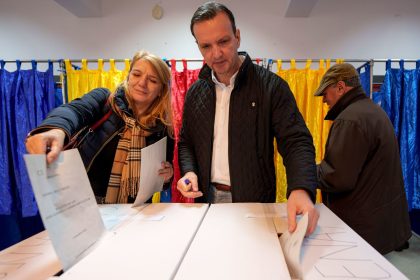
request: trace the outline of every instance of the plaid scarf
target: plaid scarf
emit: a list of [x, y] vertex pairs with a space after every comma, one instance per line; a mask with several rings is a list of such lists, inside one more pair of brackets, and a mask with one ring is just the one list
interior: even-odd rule
[[125, 123], [125, 129], [119, 141], [115, 155], [105, 199], [105, 203], [128, 203], [128, 197], [136, 198], [140, 181], [141, 157], [141, 149], [146, 146], [146, 136], [150, 135], [150, 133], [141, 128], [137, 121], [123, 113], [122, 117]]

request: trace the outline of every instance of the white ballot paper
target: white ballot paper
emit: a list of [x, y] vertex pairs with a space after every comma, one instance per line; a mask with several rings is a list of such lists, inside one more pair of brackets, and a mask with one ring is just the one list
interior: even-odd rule
[[133, 207], [139, 206], [145, 203], [153, 194], [162, 190], [164, 179], [158, 175], [158, 170], [162, 168], [161, 163], [166, 160], [166, 156], [167, 136], [157, 142], [142, 149], [141, 150], [141, 162], [140, 179], [140, 183], [137, 196], [135, 201]]
[[46, 161], [46, 155], [33, 155], [25, 154], [24, 158], [35, 196], [42, 219], [64, 271], [68, 269], [89, 253], [95, 244], [105, 232], [105, 228], [81, 158], [77, 149], [70, 150], [61, 152], [58, 159], [53, 163], [47, 166]]
[[279, 239], [283, 252], [289, 270], [290, 276], [294, 279], [302, 279], [303, 275], [302, 274], [300, 263], [300, 255], [302, 243], [308, 226], [308, 213], [305, 213], [301, 218], [298, 223], [295, 232], [291, 233], [286, 229], [279, 238]]

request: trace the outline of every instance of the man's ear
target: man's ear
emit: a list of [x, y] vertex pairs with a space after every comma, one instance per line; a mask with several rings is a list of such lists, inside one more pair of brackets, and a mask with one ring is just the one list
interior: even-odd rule
[[339, 81], [337, 84], [338, 89], [341, 90], [345, 90], [346, 86], [344, 81]]
[[240, 45], [240, 31], [237, 27], [236, 31], [235, 36], [238, 41], [238, 48]]

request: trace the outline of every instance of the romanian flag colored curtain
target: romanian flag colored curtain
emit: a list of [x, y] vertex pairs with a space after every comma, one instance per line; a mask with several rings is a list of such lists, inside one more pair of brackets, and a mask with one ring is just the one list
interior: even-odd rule
[[177, 182], [180, 178], [180, 169], [178, 163], [178, 146], [179, 134], [182, 124], [182, 115], [185, 97], [187, 91], [190, 86], [197, 80], [200, 69], [190, 70], [187, 69], [187, 64], [186, 60], [183, 60], [183, 72], [176, 71], [176, 61], [171, 59], [172, 85], [171, 83], [172, 98], [171, 102], [172, 104], [173, 116], [175, 140], [174, 159], [173, 158], [174, 175], [172, 187], [172, 202], [192, 202], [195, 200], [183, 197], [181, 193], [176, 189]]
[[65, 65], [67, 80], [67, 101], [69, 102], [79, 97], [96, 88], [101, 87], [108, 88], [112, 93], [120, 83], [126, 78], [129, 71], [130, 64], [130, 60], [126, 59], [125, 62], [125, 67], [122, 71], [116, 68], [114, 59], [110, 59], [110, 68], [108, 71], [103, 68], [103, 59], [98, 59], [98, 65], [97, 69], [88, 69], [88, 64], [86, 59], [82, 59], [82, 68], [75, 70], [70, 60], [66, 59], [65, 61]]
[[[55, 93], [52, 61], [48, 63], [48, 69], [44, 72], [38, 71], [36, 61], [32, 61], [32, 68], [28, 70], [21, 70], [21, 61], [16, 61], [17, 70], [13, 72], [6, 71], [4, 62], [0, 60], [0, 108], [1, 112], [0, 123], [0, 227], [0, 249], [19, 241], [43, 229], [39, 216], [37, 206], [22, 155], [26, 153], [25, 139], [28, 132], [40, 124], [50, 110], [55, 107]], [[38, 220], [37, 225], [24, 225]]]
[[403, 60], [400, 61], [400, 68], [395, 69], [391, 68], [391, 61], [386, 62], [386, 72], [384, 81], [378, 94], [379, 103], [388, 115], [394, 127], [399, 144], [401, 161], [405, 187], [409, 208], [409, 210], [416, 209], [420, 209], [420, 129], [418, 119], [420, 115], [420, 91], [419, 87], [420, 83], [420, 61], [417, 62], [416, 69], [405, 69]]
[[[324, 156], [325, 145], [331, 124], [329, 121], [323, 121], [328, 109], [327, 105], [322, 103], [322, 98], [312, 96], [318, 86], [323, 75], [330, 65], [330, 61], [328, 60], [325, 68], [325, 61], [320, 59], [319, 66], [317, 70], [310, 69], [312, 61], [308, 60], [304, 69], [297, 69], [295, 60], [291, 60], [291, 65], [289, 70], [282, 70], [282, 61], [277, 59], [277, 74], [285, 80], [288, 84], [295, 97], [297, 105], [312, 135], [316, 152], [316, 162], [319, 163]], [[275, 163], [277, 186], [277, 193], [276, 202], [286, 202], [287, 180], [285, 170], [281, 156], [277, 152], [275, 155]], [[320, 192], [318, 192], [316, 201], [321, 202]], [[343, 62], [340, 60], [338, 63]]]

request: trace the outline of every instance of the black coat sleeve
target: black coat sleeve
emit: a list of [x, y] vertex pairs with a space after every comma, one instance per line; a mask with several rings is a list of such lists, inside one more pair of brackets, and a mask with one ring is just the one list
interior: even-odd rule
[[109, 90], [105, 88], [98, 88], [91, 91], [83, 96], [72, 101], [70, 103], [61, 105], [50, 112], [40, 126], [33, 130], [30, 134], [34, 134], [55, 128], [60, 128], [64, 130], [68, 137], [73, 135], [85, 126], [93, 124], [103, 116], [103, 109], [110, 94]]
[[188, 91], [185, 100], [184, 105], [182, 126], [180, 132], [178, 144], [178, 161], [181, 173], [181, 176], [190, 171], [195, 172], [198, 176], [198, 171], [196, 158], [194, 152], [192, 134], [191, 129], [192, 125], [190, 123], [194, 117], [193, 110], [190, 108], [193, 104], [192, 99], [195, 86], [194, 84]]
[[298, 108], [294, 97], [288, 85], [285, 81], [281, 80], [275, 88], [272, 98], [272, 123], [274, 134], [276, 138], [278, 150], [282, 157], [286, 170], [288, 187], [287, 190], [287, 198], [292, 191], [298, 189], [304, 189], [309, 193], [313, 201], [315, 202], [317, 181], [316, 175], [315, 152], [312, 136]]

